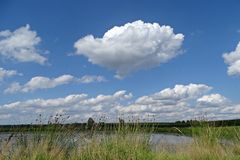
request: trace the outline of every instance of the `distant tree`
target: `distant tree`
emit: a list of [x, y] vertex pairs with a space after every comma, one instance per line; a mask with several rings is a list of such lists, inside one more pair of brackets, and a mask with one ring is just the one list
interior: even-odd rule
[[119, 121], [120, 125], [124, 125], [125, 123], [125, 121], [123, 119], [119, 118]]
[[87, 127], [88, 129], [92, 129], [95, 123], [95, 121], [93, 120], [94, 119], [90, 117], [87, 122]]
[[181, 124], [181, 121], [176, 121], [175, 123], [177, 124]]
[[106, 119], [105, 116], [101, 116], [99, 120], [98, 126], [103, 127], [104, 127]]

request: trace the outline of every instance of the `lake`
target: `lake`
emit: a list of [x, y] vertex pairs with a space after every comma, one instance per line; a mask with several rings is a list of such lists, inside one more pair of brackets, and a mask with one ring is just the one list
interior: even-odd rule
[[[150, 145], [155, 146], [159, 144], [168, 144], [173, 145], [185, 143], [190, 143], [192, 142], [192, 138], [188, 136], [181, 136], [174, 134], [163, 134], [158, 133], [154, 134], [151, 134], [149, 140]], [[91, 139], [88, 133], [87, 133], [84, 132], [79, 134], [79, 133], [75, 135], [73, 139], [76, 140], [78, 140], [82, 138], [87, 139]], [[0, 142], [7, 140], [11, 134], [12, 133], [0, 133]], [[97, 134], [99, 138], [104, 138], [104, 136], [108, 136], [112, 134]], [[26, 133], [22, 135], [28, 137], [32, 137], [34, 135], [31, 133]], [[15, 134], [12, 139], [14, 140], [15, 138], [19, 136], [19, 134]]]

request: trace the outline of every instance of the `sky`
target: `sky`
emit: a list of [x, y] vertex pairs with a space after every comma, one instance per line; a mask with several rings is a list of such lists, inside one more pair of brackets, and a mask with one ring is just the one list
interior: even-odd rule
[[35, 1], [27, 0], [0, 0], [0, 124], [34, 123], [36, 118], [40, 114], [47, 118], [58, 113], [70, 116], [68, 122], [78, 122], [85, 121], [89, 116], [98, 119], [103, 116], [106, 121], [114, 121], [120, 116], [126, 119], [130, 117], [159, 121], [171, 121], [193, 119], [204, 117], [208, 119], [228, 119], [239, 118], [240, 112], [240, 101], [239, 97], [240, 85], [240, 29], [239, 12], [240, 4], [239, 0], [205, 0], [199, 1], [185, 0], [181, 1], [173, 0], [131, 0], [115, 1], [105, 0], [101, 1], [93, 0], [84, 1], [50, 0]]

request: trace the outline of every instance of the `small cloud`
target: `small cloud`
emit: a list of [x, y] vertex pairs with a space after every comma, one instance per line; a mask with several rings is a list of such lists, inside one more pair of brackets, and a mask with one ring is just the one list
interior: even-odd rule
[[0, 55], [7, 59], [13, 59], [19, 62], [33, 62], [38, 63], [42, 65], [46, 63], [47, 59], [47, 58], [41, 55], [37, 47], [40, 43], [42, 38], [38, 37], [37, 32], [30, 29], [30, 25], [26, 25], [26, 26], [21, 27], [12, 32], [9, 30], [0, 31]]
[[12, 83], [9, 88], [5, 89], [4, 92], [4, 93], [8, 93], [25, 92], [30, 92], [41, 89], [45, 89], [54, 88], [58, 86], [70, 83], [74, 78], [73, 76], [69, 75], [63, 75], [56, 78], [50, 78], [41, 76], [37, 76], [32, 78], [26, 83], [22, 85], [17, 82]]
[[203, 31], [201, 30], [197, 30], [195, 31], [190, 33], [191, 36], [195, 36], [203, 34]]
[[76, 54], [72, 52], [70, 52], [65, 55], [69, 56], [75, 56]]
[[86, 83], [101, 82], [106, 82], [107, 81], [105, 77], [101, 76], [91, 75], [86, 75], [84, 76], [79, 79], [78, 78], [78, 82], [82, 83]]
[[205, 95], [201, 97], [198, 100], [197, 98], [197, 102], [198, 106], [203, 107], [201, 106], [206, 107], [216, 107], [223, 106], [229, 103], [229, 100], [225, 97], [219, 94], [211, 94], [209, 95]]
[[37, 76], [32, 78], [27, 82], [25, 84], [21, 84], [17, 82], [12, 83], [8, 88], [4, 90], [4, 93], [11, 93], [24, 92], [22, 93], [32, 92], [36, 90], [48, 89], [67, 84], [77, 82], [85, 84], [87, 84], [95, 82], [103, 82], [107, 81], [105, 77], [101, 76], [91, 75], [87, 75], [80, 77], [82, 78], [77, 78], [71, 75], [66, 74], [55, 78], [50, 78], [42, 76]]
[[0, 67], [0, 81], [4, 79], [5, 78], [14, 76], [18, 75], [21, 76], [24, 74], [20, 73], [19, 73], [15, 70], [7, 70], [3, 68]]

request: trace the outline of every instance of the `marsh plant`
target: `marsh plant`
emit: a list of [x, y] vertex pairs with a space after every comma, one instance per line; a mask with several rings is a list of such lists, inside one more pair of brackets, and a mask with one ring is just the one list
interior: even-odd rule
[[[0, 159], [3, 160], [71, 160], [219, 160], [236, 160], [240, 159], [240, 131], [238, 127], [213, 127], [208, 125], [204, 125], [197, 127], [188, 128], [188, 131], [191, 130], [192, 141], [187, 143], [171, 144], [158, 144], [153, 148], [150, 143], [151, 132], [141, 130], [137, 123], [133, 126], [129, 126], [121, 120], [118, 126], [114, 130], [110, 132], [106, 130], [97, 131], [96, 123], [91, 119], [91, 127], [86, 125], [86, 130], [80, 132], [77, 128], [62, 124], [59, 122], [62, 116], [58, 116], [53, 118], [54, 121], [50, 121], [48, 125], [43, 125], [33, 129], [29, 132], [24, 131], [22, 132], [10, 133], [8, 138], [1, 141], [0, 152]], [[178, 128], [180, 134], [184, 134], [184, 129]]]

